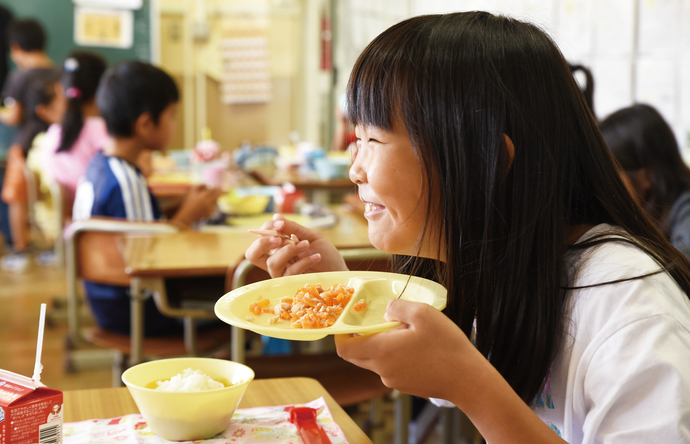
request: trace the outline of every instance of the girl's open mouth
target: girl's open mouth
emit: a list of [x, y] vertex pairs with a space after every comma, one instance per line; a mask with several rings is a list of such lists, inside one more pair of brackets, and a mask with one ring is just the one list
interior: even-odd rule
[[364, 214], [365, 216], [375, 214], [385, 210], [387, 208], [386, 207], [382, 205], [369, 202], [365, 202], [365, 210]]

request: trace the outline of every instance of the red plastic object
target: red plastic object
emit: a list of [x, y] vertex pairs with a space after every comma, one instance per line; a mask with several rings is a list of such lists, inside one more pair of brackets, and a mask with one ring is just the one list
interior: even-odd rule
[[305, 444], [332, 444], [326, 433], [317, 423], [316, 416], [316, 410], [309, 407], [292, 407], [290, 410], [290, 422], [296, 425], [299, 435]]

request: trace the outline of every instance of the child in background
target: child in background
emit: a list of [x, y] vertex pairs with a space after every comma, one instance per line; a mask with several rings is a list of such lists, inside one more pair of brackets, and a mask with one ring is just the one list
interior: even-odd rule
[[[416, 17], [400, 22], [374, 39], [355, 63], [348, 86], [348, 113], [358, 135], [358, 149], [349, 174], [366, 206], [370, 240], [376, 248], [397, 255], [396, 269], [401, 272], [426, 272], [448, 288], [448, 304], [442, 313], [423, 303], [394, 299], [388, 304], [385, 318], [403, 325], [374, 335], [336, 335], [337, 352], [345, 359], [379, 374], [387, 387], [461, 408], [489, 443], [690, 443], [690, 262], [666, 240], [630, 194], [560, 51], [546, 34], [534, 25], [481, 11]], [[342, 258], [321, 234], [276, 215], [262, 227], [303, 239], [296, 244], [271, 235], [257, 239], [247, 251], [245, 257], [274, 276], [345, 269]]]
[[51, 125], [47, 132], [42, 145], [42, 167], [58, 183], [62, 185], [67, 195], [64, 198], [65, 207], [71, 210], [78, 182], [85, 172], [88, 164], [95, 154], [103, 149], [109, 139], [106, 126], [95, 103], [95, 94], [100, 80], [106, 69], [106, 61], [99, 55], [91, 52], [77, 51], [72, 53], [63, 61], [61, 80], [67, 99], [67, 109], [61, 122]]
[[52, 62], [45, 52], [46, 37], [43, 28], [35, 19], [15, 19], [8, 26], [8, 39], [11, 59], [17, 65], [18, 69], [10, 73], [4, 84], [2, 92], [3, 106], [0, 110], [0, 121], [9, 126], [16, 126], [20, 124], [24, 115], [24, 98], [29, 84], [32, 70], [49, 70], [52, 66]]
[[[16, 19], [10, 21], [5, 32], [10, 57], [18, 68], [10, 73], [4, 81], [0, 95], [0, 121], [5, 126], [14, 130], [2, 156], [5, 159], [18, 157], [18, 151], [10, 154], [9, 149], [18, 143], [20, 136], [18, 129], [24, 115], [24, 107], [25, 97], [32, 76], [45, 74], [51, 69], [52, 63], [44, 51], [46, 40], [45, 32], [39, 22], [32, 19]], [[3, 202], [2, 214], [7, 216], [2, 221], [4, 234], [9, 235], [8, 241], [11, 241], [12, 233], [11, 225], [21, 224], [21, 221], [9, 221], [13, 216], [9, 214], [9, 207]], [[17, 246], [12, 244], [15, 251], [23, 252], [26, 246], [21, 244]], [[25, 262], [25, 258], [20, 257], [20, 262]], [[1, 181], [5, 183], [5, 176]], [[5, 174], [9, 173], [6, 168]]]
[[[7, 32], [13, 17], [11, 11], [0, 4], [0, 89], [4, 85], [9, 69], [9, 46]], [[0, 190], [4, 179], [5, 169], [4, 160], [6, 160], [8, 150], [14, 138], [15, 128], [8, 126], [0, 120]], [[8, 206], [0, 199], [0, 233], [4, 241], [4, 245], [0, 243], [0, 247], [5, 250], [11, 247], [11, 236], [8, 221]], [[0, 96], [0, 107], [3, 106], [1, 102], [2, 98]]]
[[[143, 150], [164, 151], [175, 131], [175, 119], [179, 94], [173, 79], [162, 70], [146, 63], [131, 61], [118, 64], [106, 71], [97, 91], [96, 102], [112, 139], [108, 145], [92, 159], [76, 192], [73, 215], [74, 221], [100, 216], [121, 218], [131, 221], [153, 221], [161, 218], [157, 200], [149, 190], [144, 177], [136, 164]], [[129, 288], [102, 284], [86, 281], [84, 285], [87, 297], [98, 326], [104, 329], [125, 335], [130, 334], [130, 307]], [[177, 211], [168, 222], [181, 229], [189, 229], [196, 221], [209, 217], [216, 208], [216, 200], [223, 192], [218, 188], [210, 188], [200, 185], [192, 188]], [[180, 331], [180, 322], [164, 316], [157, 309], [152, 298], [148, 298], [145, 305], [145, 335], [152, 336], [169, 334]]]
[[675, 247], [679, 249], [686, 257], [690, 258], [690, 170], [681, 157], [679, 147], [673, 130], [656, 109], [646, 104], [636, 104], [613, 113], [600, 123], [600, 129], [607, 144], [623, 169], [635, 193], [639, 197], [643, 208]]
[[9, 270], [20, 271], [26, 268], [29, 262], [27, 250], [31, 242], [27, 187], [26, 179], [24, 172], [27, 156], [38, 135], [46, 131], [49, 125], [61, 120], [65, 110], [65, 99], [63, 90], [59, 82], [59, 74], [57, 70], [45, 71], [36, 70], [31, 73], [24, 97], [24, 116], [18, 132], [19, 137], [15, 144], [11, 147], [8, 154], [7, 167], [1, 194], [2, 200], [8, 204], [10, 228], [15, 254], [4, 256], [0, 264], [3, 269]]

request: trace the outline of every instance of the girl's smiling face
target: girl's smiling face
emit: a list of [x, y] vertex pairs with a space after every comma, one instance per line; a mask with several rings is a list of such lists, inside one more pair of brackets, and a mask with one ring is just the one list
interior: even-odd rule
[[368, 232], [370, 240], [374, 246], [382, 251], [393, 254], [416, 255], [427, 257], [437, 257], [437, 250], [431, 248], [428, 242], [423, 242], [421, 251], [416, 250], [427, 219], [429, 188], [423, 171], [407, 132], [403, 125], [395, 124], [392, 132], [377, 127], [358, 125], [355, 129], [357, 137], [357, 149], [349, 175], [351, 180], [357, 184], [360, 199], [365, 203], [364, 215], [368, 222]]

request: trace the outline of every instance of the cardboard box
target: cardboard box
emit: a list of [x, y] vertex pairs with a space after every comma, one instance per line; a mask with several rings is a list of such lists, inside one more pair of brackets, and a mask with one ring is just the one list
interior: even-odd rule
[[38, 385], [30, 378], [4, 370], [0, 370], [0, 444], [62, 443], [62, 417], [63, 395], [61, 391], [46, 387], [39, 383]]

